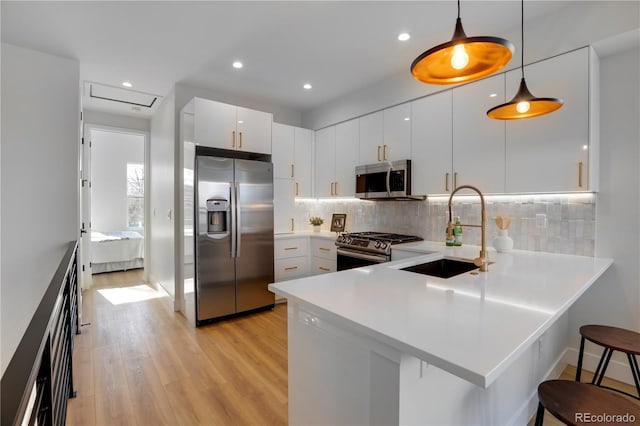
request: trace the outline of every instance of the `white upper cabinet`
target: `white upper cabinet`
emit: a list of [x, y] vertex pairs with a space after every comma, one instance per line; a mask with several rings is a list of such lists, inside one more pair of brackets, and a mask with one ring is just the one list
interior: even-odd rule
[[454, 188], [461, 185], [471, 185], [475, 186], [484, 193], [505, 193], [505, 125], [503, 121], [489, 119], [486, 114], [487, 110], [496, 105], [504, 102], [505, 82], [504, 73], [452, 89], [453, 105], [453, 184]]
[[[585, 48], [530, 65], [525, 67], [525, 77], [528, 88], [536, 97], [554, 97], [564, 99], [564, 104], [562, 108], [550, 114], [529, 119], [507, 121], [506, 126], [506, 192], [545, 192], [597, 190], [595, 177], [596, 171], [590, 163], [590, 151], [597, 151], [597, 136], [590, 139], [590, 102], [596, 98], [597, 80], [590, 93], [590, 76], [597, 76], [597, 65], [593, 65], [590, 70], [590, 48]], [[507, 94], [513, 96], [519, 87], [521, 76], [520, 69], [506, 73]], [[597, 108], [592, 101], [591, 105]]]
[[294, 129], [293, 127], [277, 123], [273, 123], [272, 130], [272, 160], [274, 167], [274, 178], [294, 179]]
[[316, 197], [332, 197], [339, 196], [344, 197], [353, 196], [355, 192], [355, 168], [358, 164], [359, 152], [359, 145], [358, 141], [359, 127], [358, 119], [354, 119], [337, 125], [322, 129], [316, 132], [315, 158], [316, 182]]
[[409, 159], [411, 154], [411, 103], [407, 103], [383, 110], [383, 123], [384, 125], [383, 134], [382, 161], [393, 161]]
[[194, 128], [195, 144], [217, 148], [271, 154], [271, 134], [272, 114], [199, 98], [194, 98], [194, 113], [195, 119]]
[[383, 112], [379, 111], [359, 118], [360, 135], [359, 140], [359, 165], [373, 164], [379, 161], [383, 161], [384, 130], [384, 121]]
[[335, 159], [335, 143], [336, 137], [335, 126], [331, 126], [320, 130], [316, 132], [315, 154], [316, 188], [315, 193], [317, 197], [329, 197], [334, 195]]
[[272, 147], [271, 133], [272, 121], [272, 114], [240, 107], [237, 107], [237, 139], [236, 148], [243, 151], [270, 154]]
[[355, 168], [358, 164], [359, 160], [359, 121], [355, 119], [336, 125], [335, 136], [335, 161], [334, 196], [355, 196]]
[[417, 195], [450, 193], [452, 189], [452, 91], [448, 90], [412, 102], [411, 133], [412, 187], [412, 193]]
[[296, 185], [296, 196], [303, 197], [312, 197], [312, 185], [313, 139], [314, 131], [296, 127], [294, 129], [294, 163], [295, 167], [294, 172], [294, 177]]

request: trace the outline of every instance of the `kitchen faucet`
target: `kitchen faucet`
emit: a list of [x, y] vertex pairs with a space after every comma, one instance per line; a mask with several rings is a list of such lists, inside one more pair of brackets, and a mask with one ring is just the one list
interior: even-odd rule
[[481, 272], [487, 272], [489, 263], [486, 250], [486, 207], [483, 195], [480, 190], [473, 186], [467, 185], [461, 185], [454, 190], [451, 194], [448, 201], [449, 219], [447, 229], [448, 240], [453, 239], [452, 207], [452, 200], [454, 195], [459, 191], [463, 189], [469, 189], [478, 193], [480, 197], [481, 209], [481, 225], [476, 225], [462, 224], [459, 226], [470, 227], [481, 227], [481, 249], [479, 257], [474, 260], [474, 264], [479, 267]]

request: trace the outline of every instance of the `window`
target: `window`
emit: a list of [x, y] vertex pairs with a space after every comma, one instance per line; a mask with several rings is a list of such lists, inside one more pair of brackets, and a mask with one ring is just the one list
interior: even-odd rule
[[127, 163], [127, 226], [130, 228], [134, 228], [139, 229], [144, 227], [144, 164]]

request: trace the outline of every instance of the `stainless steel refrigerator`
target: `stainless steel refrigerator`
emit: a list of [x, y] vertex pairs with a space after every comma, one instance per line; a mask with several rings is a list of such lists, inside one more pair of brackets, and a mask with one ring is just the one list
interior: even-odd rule
[[273, 217], [273, 167], [271, 162], [203, 155], [196, 150], [194, 196], [195, 204], [195, 291], [196, 325], [244, 312], [270, 308], [274, 307], [274, 294], [267, 290], [267, 284], [274, 282]]

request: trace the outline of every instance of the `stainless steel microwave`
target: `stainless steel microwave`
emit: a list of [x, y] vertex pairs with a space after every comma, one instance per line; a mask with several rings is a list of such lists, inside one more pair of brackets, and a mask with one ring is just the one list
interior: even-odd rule
[[423, 200], [426, 196], [418, 196], [412, 195], [411, 188], [411, 159], [391, 162], [382, 162], [370, 165], [358, 166], [355, 168], [356, 178], [356, 197], [361, 199], [372, 200]]

